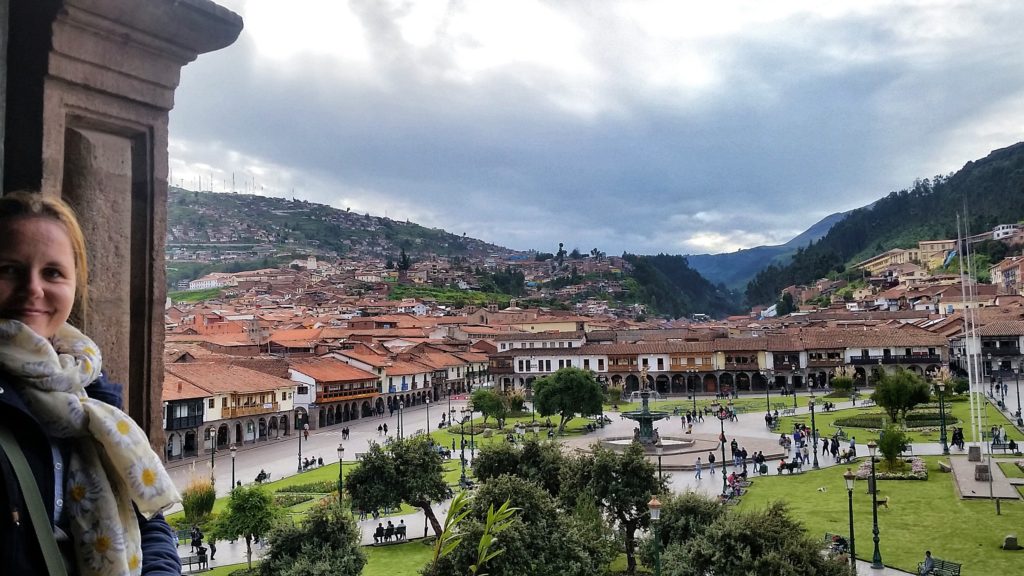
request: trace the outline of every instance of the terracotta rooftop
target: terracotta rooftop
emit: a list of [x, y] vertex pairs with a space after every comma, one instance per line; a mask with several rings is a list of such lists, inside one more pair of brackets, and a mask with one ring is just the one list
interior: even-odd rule
[[187, 363], [169, 365], [165, 366], [165, 372], [213, 394], [269, 392], [292, 387], [293, 383], [286, 379], [279, 378], [238, 366], [215, 363]]
[[309, 359], [293, 360], [289, 362], [289, 368], [310, 377], [319, 382], [342, 382], [376, 380], [376, 375], [333, 358], [307, 358]]

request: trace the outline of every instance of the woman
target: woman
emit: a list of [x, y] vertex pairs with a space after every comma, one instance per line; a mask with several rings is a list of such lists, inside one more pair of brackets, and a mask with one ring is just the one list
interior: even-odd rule
[[60, 200], [21, 192], [0, 197], [0, 372], [0, 474], [5, 488], [0, 491], [0, 553], [5, 574], [180, 575], [175, 535], [159, 513], [181, 499], [142, 430], [120, 409], [121, 389], [101, 374], [102, 358], [94, 342], [66, 322], [76, 302], [86, 302], [87, 268], [84, 238], [71, 209]]

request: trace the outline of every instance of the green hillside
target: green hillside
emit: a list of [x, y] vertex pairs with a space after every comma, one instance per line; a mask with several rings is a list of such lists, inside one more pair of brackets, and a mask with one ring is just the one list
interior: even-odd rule
[[890, 249], [915, 247], [918, 241], [957, 238], [957, 215], [972, 235], [992, 230], [998, 224], [1019, 222], [1024, 216], [1024, 142], [1012, 146], [994, 151], [983, 159], [967, 163], [962, 169], [950, 175], [915, 181], [910, 188], [891, 193], [871, 205], [850, 212], [847, 217], [835, 224], [821, 240], [797, 251], [789, 264], [769, 266], [756, 275], [746, 287], [746, 300], [751, 305], [775, 302], [784, 286], [811, 282], [819, 278], [844, 273], [849, 266]]

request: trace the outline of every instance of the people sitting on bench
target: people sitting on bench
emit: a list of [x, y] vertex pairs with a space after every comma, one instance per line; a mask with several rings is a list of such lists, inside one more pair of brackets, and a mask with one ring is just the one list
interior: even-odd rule
[[404, 520], [400, 519], [400, 523], [395, 529], [395, 534], [396, 540], [401, 541], [406, 540], [406, 525], [404, 524]]
[[378, 523], [378, 527], [374, 530], [374, 541], [376, 544], [383, 543], [385, 535], [385, 530], [382, 523]]
[[264, 481], [269, 480], [270, 474], [261, 469], [255, 479], [256, 484], [260, 484]]
[[787, 471], [791, 474], [801, 469], [801, 465], [798, 460], [788, 463], [782, 458], [777, 469], [779, 476], [784, 472], [782, 471]]
[[384, 534], [384, 542], [390, 542], [394, 536], [395, 530], [393, 523], [389, 520], [385, 529]]

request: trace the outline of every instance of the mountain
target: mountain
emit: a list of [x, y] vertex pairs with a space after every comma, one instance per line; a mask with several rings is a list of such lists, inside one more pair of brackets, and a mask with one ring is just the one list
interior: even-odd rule
[[522, 253], [476, 239], [409, 222], [356, 213], [306, 201], [243, 194], [198, 192], [169, 187], [167, 250], [204, 248], [215, 251], [238, 250], [243, 252], [260, 245], [275, 247], [277, 252], [290, 252], [362, 258], [398, 258], [402, 249], [413, 259], [432, 255], [483, 258], [489, 256], [505, 257]]
[[730, 289], [743, 289], [756, 274], [770, 264], [785, 264], [800, 249], [823, 237], [835, 224], [843, 219], [848, 213], [835, 213], [824, 218], [799, 235], [782, 245], [760, 246], [729, 253], [689, 255], [685, 256], [690, 266], [710, 282], [717, 284], [721, 283]]
[[746, 300], [751, 304], [775, 302], [782, 288], [794, 284], [806, 284], [824, 276], [842, 274], [851, 266], [867, 258], [891, 249], [915, 247], [919, 241], [957, 238], [958, 218], [970, 235], [990, 231], [999, 224], [1020, 222], [1024, 217], [1024, 142], [990, 152], [985, 158], [969, 162], [953, 174], [916, 180], [911, 187], [891, 193], [870, 205], [850, 211], [845, 218], [834, 224], [825, 236], [804, 248], [799, 248], [788, 264], [769, 266], [757, 274], [746, 287]]

